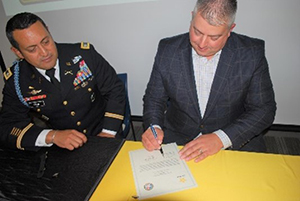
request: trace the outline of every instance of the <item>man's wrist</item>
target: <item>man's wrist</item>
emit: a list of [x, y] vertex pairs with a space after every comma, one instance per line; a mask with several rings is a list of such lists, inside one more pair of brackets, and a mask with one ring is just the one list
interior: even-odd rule
[[227, 148], [232, 146], [232, 143], [230, 139], [226, 133], [222, 130], [218, 130], [214, 132], [212, 133], [214, 133], [218, 136], [221, 141], [223, 145], [223, 148], [221, 149], [227, 149]]
[[51, 143], [54, 144], [54, 139], [56, 135], [57, 131], [56, 129], [52, 135], [51, 139]]
[[45, 141], [47, 145], [52, 145], [55, 137], [56, 135], [57, 130], [52, 130], [50, 131], [49, 131], [47, 135], [46, 134], [46, 138]]

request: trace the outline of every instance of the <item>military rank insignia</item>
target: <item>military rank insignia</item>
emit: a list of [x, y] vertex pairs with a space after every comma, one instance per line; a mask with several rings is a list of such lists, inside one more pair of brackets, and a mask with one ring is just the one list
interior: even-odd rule
[[7, 81], [12, 75], [12, 73], [9, 67], [4, 73], [4, 77]]
[[86, 42], [81, 42], [81, 49], [90, 49], [90, 43]]
[[80, 61], [79, 64], [80, 70], [77, 72], [76, 77], [73, 82], [74, 87], [75, 87], [85, 81], [92, 76], [92, 73], [86, 64], [84, 60]]

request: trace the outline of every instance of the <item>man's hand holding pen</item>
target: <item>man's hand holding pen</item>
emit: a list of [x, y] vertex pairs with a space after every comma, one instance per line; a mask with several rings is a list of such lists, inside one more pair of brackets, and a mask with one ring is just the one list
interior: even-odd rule
[[155, 139], [155, 136], [152, 131], [150, 127], [146, 130], [142, 136], [142, 140], [143, 146], [144, 146], [146, 150], [150, 151], [157, 150], [161, 149], [161, 145], [163, 141], [164, 135], [164, 133], [161, 129], [154, 126], [154, 128], [156, 132], [157, 137]]

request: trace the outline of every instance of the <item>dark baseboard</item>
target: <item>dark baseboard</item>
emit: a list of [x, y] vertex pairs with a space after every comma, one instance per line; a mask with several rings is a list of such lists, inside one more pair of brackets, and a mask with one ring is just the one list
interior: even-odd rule
[[[300, 125], [295, 125], [279, 124], [272, 124], [274, 125], [270, 126], [269, 130], [278, 131], [283, 131], [296, 132], [300, 132]], [[132, 121], [141, 122], [143, 121], [142, 116], [136, 115], [132, 115], [131, 118]]]
[[132, 115], [131, 118], [132, 121], [141, 122], [143, 121], [142, 116], [134, 115]]
[[295, 125], [279, 124], [273, 124], [269, 129], [269, 130], [278, 131], [283, 131], [296, 132], [300, 132], [300, 127], [299, 125]]

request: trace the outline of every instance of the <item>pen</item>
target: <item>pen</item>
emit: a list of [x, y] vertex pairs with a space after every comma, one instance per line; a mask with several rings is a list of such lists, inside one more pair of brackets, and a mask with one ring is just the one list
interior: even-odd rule
[[[155, 138], [156, 140], [157, 138], [157, 134], [155, 129], [151, 123], [150, 126], [150, 127], [153, 134]], [[162, 155], [164, 156], [164, 154], [162, 148], [162, 147], [159, 149]]]

